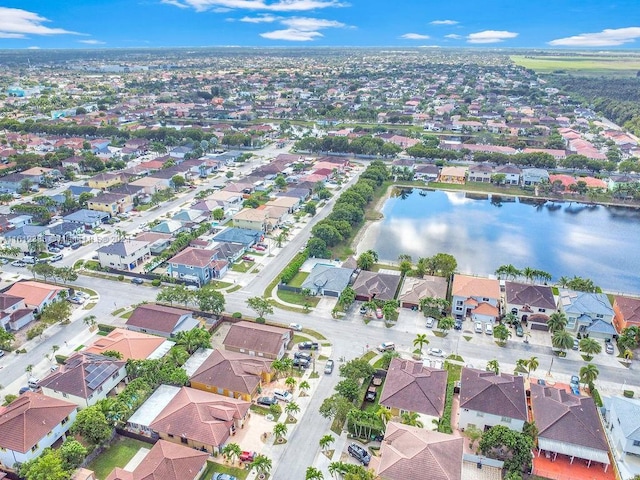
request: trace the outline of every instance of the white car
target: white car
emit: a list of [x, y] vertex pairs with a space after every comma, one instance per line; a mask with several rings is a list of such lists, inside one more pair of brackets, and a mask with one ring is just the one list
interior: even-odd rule
[[485, 334], [489, 335], [493, 335], [493, 327], [491, 323], [487, 323], [485, 326]]
[[429, 355], [430, 355], [438, 357], [444, 357], [445, 355], [444, 351], [438, 348], [430, 348], [428, 351]]
[[293, 400], [293, 396], [292, 395], [289, 391], [279, 389], [275, 389], [277, 390], [274, 390], [273, 395], [276, 399], [281, 400], [285, 402], [289, 402]]
[[435, 319], [432, 317], [427, 317], [426, 322], [426, 326], [427, 328], [431, 328], [433, 327], [435, 323]]
[[476, 333], [482, 333], [483, 331], [483, 329], [482, 322], [475, 322], [475, 324], [474, 328]]
[[295, 331], [302, 331], [303, 328], [301, 324], [295, 323], [290, 323], [289, 326], [289, 328]]

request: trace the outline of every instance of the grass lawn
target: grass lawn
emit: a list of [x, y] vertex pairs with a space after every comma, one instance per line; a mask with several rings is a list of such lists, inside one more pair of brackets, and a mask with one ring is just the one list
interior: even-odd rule
[[327, 340], [325, 336], [314, 330], [305, 328], [303, 329], [303, 333], [307, 334], [314, 337], [319, 340]]
[[640, 69], [640, 58], [636, 55], [612, 55], [608, 56], [594, 53], [585, 55], [546, 55], [528, 56], [513, 55], [510, 57], [513, 62], [526, 68], [530, 68], [538, 73], [569, 73], [577, 75], [635, 76], [636, 72]]
[[120, 318], [127, 319], [129, 319], [133, 312], [133, 310], [126, 312], [120, 315]]
[[240, 480], [245, 480], [249, 474], [248, 470], [232, 467], [208, 461], [208, 465], [199, 480], [210, 480], [214, 472], [219, 473], [223, 473], [231, 475], [235, 477]]
[[309, 276], [309, 272], [298, 272], [291, 281], [290, 281], [288, 285], [292, 287], [301, 287], [305, 279]]
[[241, 273], [245, 273], [246, 272], [252, 268], [255, 262], [241, 261], [236, 263], [232, 265], [232, 271]]
[[136, 440], [124, 437], [116, 437], [117, 439], [112, 443], [110, 447], [90, 463], [87, 467], [95, 472], [98, 480], [104, 480], [115, 467], [123, 468], [138, 451], [142, 447], [151, 449], [152, 445]]
[[448, 381], [450, 382], [455, 381], [459, 381], [461, 377], [461, 374], [462, 366], [453, 364], [449, 362], [445, 361], [445, 368], [448, 372]]
[[368, 351], [363, 355], [359, 358], [368, 362], [372, 359], [377, 355], [377, 352], [373, 351]]
[[381, 357], [373, 363], [373, 367], [376, 369], [380, 369], [383, 368], [384, 361], [384, 357]]
[[89, 303], [84, 305], [83, 308], [85, 310], [90, 310], [96, 306], [97, 302], [91, 302]]
[[306, 341], [310, 341], [308, 337], [295, 334], [294, 335], [292, 341], [295, 344]]
[[277, 293], [278, 298], [285, 302], [304, 307], [305, 304], [308, 304], [310, 308], [316, 307], [320, 300], [320, 297], [316, 296], [312, 296], [306, 297], [303, 295], [296, 293], [282, 290], [278, 290]]

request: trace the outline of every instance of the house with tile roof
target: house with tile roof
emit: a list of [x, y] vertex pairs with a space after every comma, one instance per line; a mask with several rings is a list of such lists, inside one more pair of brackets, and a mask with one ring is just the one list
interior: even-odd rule
[[217, 250], [189, 247], [177, 254], [168, 261], [169, 265], [167, 273], [172, 277], [185, 280], [196, 283], [199, 286], [206, 285], [214, 279], [223, 277], [227, 272], [229, 267], [229, 263], [227, 259], [218, 257], [219, 253]]
[[614, 297], [614, 301], [613, 305], [614, 315], [613, 323], [618, 333], [620, 333], [626, 328], [630, 326], [636, 326], [640, 327], [640, 298], [636, 298], [618, 295]]
[[354, 270], [349, 268], [342, 268], [324, 264], [316, 263], [307, 277], [301, 285], [301, 289], [309, 289], [312, 295], [322, 295], [334, 297], [339, 297], [341, 293], [349, 284]]
[[108, 393], [116, 387], [126, 376], [125, 361], [93, 353], [78, 352], [66, 359], [64, 364], [41, 380], [39, 384], [44, 394], [58, 399], [72, 402], [82, 408], [93, 405], [100, 400], [106, 398]]
[[567, 318], [566, 330], [577, 332], [583, 335], [587, 335], [591, 337], [611, 340], [617, 333], [613, 324], [614, 310], [610, 303], [607, 295], [603, 293], [580, 292], [566, 289], [559, 289], [558, 310], [564, 313]]
[[464, 184], [466, 181], [467, 167], [451, 166], [445, 166], [441, 169], [438, 180], [443, 183]]
[[527, 322], [531, 322], [532, 328], [547, 330], [546, 323], [550, 315], [556, 312], [557, 309], [554, 295], [551, 287], [544, 285], [537, 285], [506, 281], [504, 294], [505, 300], [505, 313], [512, 313], [516, 315], [520, 321]]
[[424, 478], [431, 480], [462, 480], [463, 458], [463, 438], [393, 422], [389, 422], [386, 429], [384, 438], [381, 443], [379, 457], [374, 457], [370, 465], [381, 480], [402, 480]]
[[528, 415], [524, 383], [523, 377], [501, 373], [497, 375], [491, 371], [486, 371], [463, 367], [461, 375], [459, 400], [460, 404], [458, 426], [461, 430], [473, 425], [481, 430], [497, 425], [502, 425], [514, 431], [522, 431], [524, 424], [528, 419]]
[[250, 401], [256, 396], [263, 386], [271, 381], [273, 375], [272, 360], [226, 350], [215, 350], [203, 361], [190, 378], [190, 384], [192, 388]]
[[418, 308], [422, 299], [427, 298], [431, 298], [446, 299], [447, 293], [447, 280], [443, 277], [427, 275], [421, 278], [405, 276], [398, 298], [401, 308]]
[[193, 311], [176, 308], [164, 305], [150, 304], [142, 304], [135, 309], [127, 320], [126, 325], [127, 329], [173, 339], [179, 332], [191, 330], [200, 326], [199, 321], [193, 317]]
[[118, 270], [131, 271], [143, 264], [145, 260], [149, 259], [151, 255], [148, 242], [136, 240], [124, 240], [100, 247], [96, 252], [101, 266], [104, 268], [112, 268]]
[[60, 293], [68, 289], [61, 287], [34, 281], [21, 281], [14, 283], [4, 294], [12, 296], [22, 298], [26, 307], [30, 309], [35, 313], [39, 312], [48, 305], [60, 299]]
[[447, 383], [447, 370], [427, 367], [421, 362], [397, 358], [393, 358], [390, 364], [380, 398], [378, 403], [390, 410], [395, 417], [401, 417], [402, 413], [413, 412], [418, 413], [425, 428], [430, 429], [435, 428], [434, 420], [438, 421], [443, 415]]
[[271, 359], [279, 359], [283, 357], [287, 346], [292, 338], [291, 330], [284, 328], [244, 321], [241, 321], [236, 323], [232, 324], [225, 338], [222, 342], [226, 350]]
[[77, 405], [71, 402], [32, 392], [26, 392], [5, 407], [0, 407], [0, 463], [9, 468], [36, 458], [41, 455], [44, 449], [50, 447], [60, 439], [65, 437], [66, 433], [74, 422], [78, 409]]
[[206, 468], [209, 454], [184, 446], [162, 440], [158, 440], [135, 468], [130, 471], [117, 467], [107, 476], [105, 480], [197, 480]]
[[24, 298], [4, 293], [0, 293], [0, 327], [1, 327], [8, 331], [17, 331], [34, 319], [33, 309], [27, 307]]
[[251, 403], [247, 401], [228, 397], [183, 386], [151, 423], [150, 427], [157, 437], [163, 440], [184, 445], [210, 453], [219, 452], [221, 448], [239, 428], [243, 428], [248, 416]]
[[554, 460], [559, 454], [569, 457], [572, 463], [576, 457], [587, 461], [589, 466], [594, 462], [602, 463], [605, 472], [610, 464], [609, 455], [609, 449], [604, 429], [593, 398], [573, 395], [565, 390], [549, 386], [543, 386], [532, 383], [530, 387], [531, 393], [531, 416], [538, 430], [537, 443], [537, 452], [538, 456], [543, 452], [550, 454]]
[[385, 301], [395, 299], [401, 279], [401, 275], [396, 275], [384, 273], [361, 270], [352, 286], [356, 293], [356, 299], [360, 301], [369, 301], [375, 299]]
[[485, 323], [495, 323], [499, 315], [499, 303], [501, 298], [499, 281], [497, 280], [458, 274], [454, 276], [452, 287], [452, 314], [459, 318], [465, 318], [469, 317], [473, 321], [479, 321]]
[[156, 336], [120, 328], [116, 328], [105, 336], [101, 336], [90, 346], [82, 351], [84, 352], [102, 355], [108, 351], [115, 351], [120, 353], [124, 361], [131, 359], [138, 360], [162, 358], [174, 344], [174, 343], [163, 338]]
[[611, 446], [615, 451], [617, 457], [624, 461], [627, 455], [631, 455], [630, 458], [635, 459], [640, 453], [640, 400], [635, 398], [629, 398], [617, 396], [613, 396], [605, 399], [605, 412], [606, 430], [609, 437]]

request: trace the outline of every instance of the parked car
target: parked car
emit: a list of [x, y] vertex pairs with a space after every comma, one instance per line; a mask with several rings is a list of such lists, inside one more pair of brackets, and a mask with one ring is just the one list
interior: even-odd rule
[[263, 396], [261, 397], [260, 397], [256, 400], [257, 404], [266, 406], [270, 406], [278, 403], [278, 400], [273, 396]]
[[15, 267], [22, 267], [26, 266], [26, 263], [20, 260], [16, 260], [12, 262], [11, 265]]
[[290, 323], [289, 326], [292, 330], [298, 331], [302, 331], [303, 328], [301, 324], [295, 323]]
[[138, 285], [141, 285], [145, 282], [140, 278], [135, 277], [131, 279], [131, 283]]
[[256, 251], [264, 251], [267, 249], [265, 248], [257, 245], [253, 247]]
[[80, 297], [85, 299], [89, 299], [90, 297], [91, 296], [87, 293], [82, 291], [77, 290], [76, 292], [75, 290], [75, 294], [74, 296]]
[[381, 308], [376, 308], [375, 314], [377, 319], [382, 319], [383, 317], [383, 312]]
[[3, 350], [0, 350], [0, 358], [2, 358], [5, 354]]
[[366, 449], [359, 445], [355, 443], [351, 443], [348, 447], [348, 454], [360, 462], [365, 466], [368, 466], [371, 458], [369, 454]]
[[320, 345], [316, 342], [306, 341], [298, 344], [298, 349], [301, 350], [318, 350], [319, 346]]
[[0, 258], [0, 264], [5, 265], [10, 262], [9, 261], [9, 260], [5, 258]]
[[368, 311], [366, 306], [363, 305], [361, 306], [359, 311], [361, 315], [365, 315], [367, 312]]
[[427, 317], [426, 322], [426, 328], [431, 328], [433, 327], [435, 323], [435, 319], [432, 317]]
[[308, 361], [311, 361], [311, 354], [304, 352], [295, 352], [294, 354], [294, 358], [300, 358], [304, 359]]
[[428, 351], [429, 355], [440, 357], [444, 357], [445, 355], [443, 350], [438, 348], [430, 348]]
[[251, 462], [255, 459], [256, 453], [256, 452], [243, 451], [240, 455], [239, 457], [240, 461], [245, 462]]
[[289, 402], [293, 400], [293, 396], [289, 391], [280, 389], [275, 389], [273, 395], [276, 399], [281, 400], [288, 403]]
[[483, 331], [483, 329], [482, 322], [475, 322], [475, 324], [474, 328], [476, 333], [482, 333]]
[[493, 335], [493, 326], [491, 323], [487, 323], [485, 326], [485, 334], [489, 335]]
[[49, 252], [54, 253], [59, 253], [60, 251], [60, 249], [56, 247], [49, 247]]
[[21, 387], [19, 391], [19, 395], [23, 395], [22, 394], [27, 392], [31, 390], [30, 389], [28, 386], [23, 386], [25, 387]]
[[612, 343], [611, 342], [607, 342], [605, 346], [605, 350], [607, 354], [613, 354], [614, 352], [614, 348]]
[[525, 336], [524, 335], [524, 330], [521, 324], [519, 323], [517, 323], [515, 327], [516, 336], [521, 337]]
[[73, 296], [73, 297], [68, 298], [68, 301], [73, 304], [80, 305], [82, 305], [85, 301], [85, 299], [80, 297]]
[[294, 358], [293, 361], [293, 366], [307, 369], [310, 363], [308, 359], [303, 358]]
[[331, 374], [334, 368], [334, 361], [331, 359], [330, 359], [328, 360], [327, 361], [324, 369], [324, 373], [327, 374]]
[[394, 351], [395, 349], [395, 344], [392, 342], [382, 342], [376, 349], [380, 352]]
[[454, 325], [454, 329], [457, 330], [462, 330], [462, 320], [460, 319], [456, 319]]
[[242, 256], [242, 260], [252, 262], [253, 262], [256, 260], [252, 257], [248, 256]]
[[572, 349], [575, 350], [579, 350], [579, 341], [578, 339], [574, 339]]
[[578, 376], [576, 375], [572, 375], [570, 381], [570, 385], [579, 385], [580, 380]]

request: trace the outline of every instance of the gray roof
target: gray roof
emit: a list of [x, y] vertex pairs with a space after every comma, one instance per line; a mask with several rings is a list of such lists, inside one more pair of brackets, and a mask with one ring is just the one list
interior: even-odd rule
[[213, 237], [215, 241], [221, 242], [238, 243], [246, 245], [251, 245], [257, 241], [263, 233], [255, 230], [237, 228], [229, 228]]
[[27, 225], [5, 232], [4, 235], [5, 238], [11, 238], [15, 237], [19, 238], [21, 237], [26, 239], [38, 236], [46, 232], [48, 229], [47, 227], [43, 227], [31, 225]]
[[352, 269], [335, 267], [328, 265], [316, 264], [301, 286], [304, 289], [308, 289], [313, 292], [317, 292], [321, 290], [340, 292], [348, 285], [352, 274], [354, 270]]
[[132, 254], [150, 244], [149, 242], [133, 240], [122, 241], [113, 243], [109, 245], [104, 246], [98, 249], [97, 252], [112, 255], [117, 255], [121, 257], [125, 257]]
[[596, 319], [592, 324], [587, 327], [587, 333], [598, 333], [610, 335], [616, 335], [617, 333], [613, 325], [607, 322], [600, 319]]
[[527, 305], [540, 308], [555, 310], [556, 306], [552, 289], [548, 286], [544, 286], [511, 282], [505, 282], [505, 291], [507, 303], [518, 305]]
[[640, 435], [640, 399], [632, 399], [621, 397], [611, 397], [607, 403], [610, 410], [615, 409], [618, 419], [624, 419], [624, 422], [619, 422], [619, 426], [626, 438], [636, 437], [636, 436]]
[[100, 221], [104, 218], [109, 218], [109, 214], [104, 212], [90, 210], [86, 209], [82, 209], [70, 214], [63, 217], [64, 220], [79, 223], [93, 223], [97, 221]]
[[560, 289], [560, 301], [566, 314], [586, 314], [590, 315], [597, 314], [613, 316], [614, 312], [606, 294], [600, 293], [579, 292], [565, 289]]

